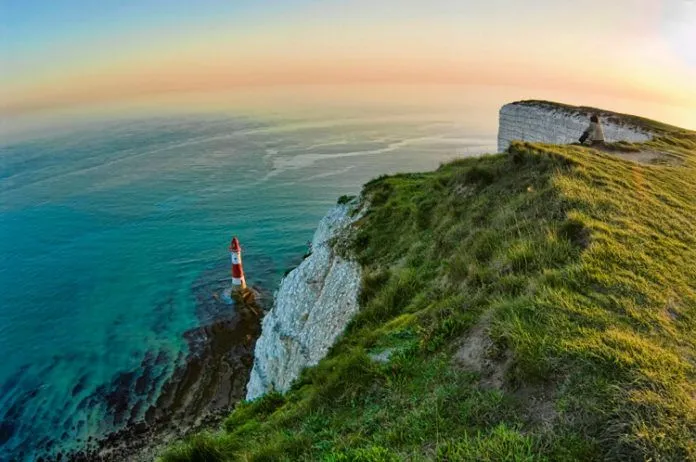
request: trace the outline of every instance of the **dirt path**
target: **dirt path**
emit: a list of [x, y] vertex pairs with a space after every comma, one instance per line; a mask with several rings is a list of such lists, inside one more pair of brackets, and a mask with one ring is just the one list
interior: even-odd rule
[[607, 146], [592, 146], [592, 148], [615, 156], [625, 160], [647, 165], [663, 165], [678, 166], [682, 164], [678, 159], [664, 152], [648, 149], [636, 151], [627, 151], [614, 149], [609, 145]]

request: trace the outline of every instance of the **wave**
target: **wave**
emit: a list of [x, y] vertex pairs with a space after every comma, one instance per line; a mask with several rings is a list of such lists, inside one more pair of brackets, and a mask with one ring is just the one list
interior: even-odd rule
[[[434, 144], [443, 143], [452, 144], [467, 149], [488, 146], [490, 145], [490, 140], [461, 138], [455, 138], [444, 136], [423, 136], [392, 141], [385, 146], [374, 149], [359, 150], [330, 153], [304, 153], [291, 156], [286, 156], [276, 157], [272, 159], [272, 170], [260, 181], [266, 181], [287, 171], [301, 169], [309, 167], [320, 161], [351, 157], [357, 157], [377, 155], [393, 152], [408, 146], [420, 144]], [[273, 150], [274, 155], [280, 154], [277, 150]], [[267, 156], [272, 156], [267, 150]]]

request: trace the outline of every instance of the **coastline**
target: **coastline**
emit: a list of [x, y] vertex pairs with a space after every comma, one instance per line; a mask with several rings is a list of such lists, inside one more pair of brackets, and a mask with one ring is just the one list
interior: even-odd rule
[[[169, 359], [162, 355], [148, 354], [141, 364], [143, 374], [135, 380], [135, 372], [120, 373], [112, 382], [109, 393], [105, 394], [115, 421], [127, 422], [124, 428], [110, 433], [101, 438], [88, 441], [81, 449], [66, 453], [58, 452], [49, 457], [38, 458], [37, 461], [57, 460], [62, 461], [150, 461], [155, 458], [160, 448], [174, 440], [220, 423], [229, 413], [237, 402], [243, 400], [253, 361], [254, 347], [261, 330], [260, 318], [247, 309], [225, 304], [217, 295], [227, 286], [228, 280], [196, 285], [193, 289], [201, 326], [185, 331], [184, 336], [189, 351], [172, 374], [164, 383], [154, 403], [142, 414], [143, 401], [131, 406], [129, 399], [131, 392], [141, 392], [158, 378], [152, 374], [153, 368]], [[268, 295], [264, 294], [260, 300], [260, 306]]]

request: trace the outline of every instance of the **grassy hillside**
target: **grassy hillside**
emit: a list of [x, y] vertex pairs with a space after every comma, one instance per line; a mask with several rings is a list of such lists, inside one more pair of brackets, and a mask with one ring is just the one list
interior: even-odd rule
[[218, 433], [201, 434], [170, 449], [163, 461], [274, 460], [378, 461], [387, 460], [696, 460], [696, 134], [668, 129], [660, 139], [648, 143], [650, 149], [665, 154], [664, 165], [641, 165], [580, 146], [513, 144], [509, 153], [452, 162], [431, 173], [399, 175], [372, 180], [363, 191], [370, 210], [357, 226], [352, 252], [365, 267], [360, 312], [327, 359], [305, 372], [287, 396], [274, 395], [238, 406]]

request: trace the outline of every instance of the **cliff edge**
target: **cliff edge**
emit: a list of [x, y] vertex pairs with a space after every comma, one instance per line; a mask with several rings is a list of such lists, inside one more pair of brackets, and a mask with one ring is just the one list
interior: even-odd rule
[[654, 132], [648, 126], [643, 119], [594, 108], [572, 106], [549, 102], [532, 100], [512, 103], [502, 106], [499, 115], [498, 151], [503, 152], [507, 150], [511, 142], [515, 140], [556, 144], [568, 144], [577, 142], [580, 136], [588, 125], [590, 116], [595, 114], [600, 116], [604, 130], [606, 142], [624, 141], [632, 143], [642, 143], [652, 139]]
[[351, 226], [360, 216], [354, 205], [345, 204], [336, 206], [320, 222], [313, 238], [311, 254], [283, 279], [275, 296], [274, 306], [262, 321], [262, 333], [255, 346], [255, 359], [247, 389], [246, 400], [253, 400], [271, 391], [286, 392], [305, 367], [316, 365], [325, 355], [358, 309], [357, 299], [360, 285], [361, 269], [357, 262], [345, 258], [338, 254], [335, 249], [339, 242], [348, 240]]

